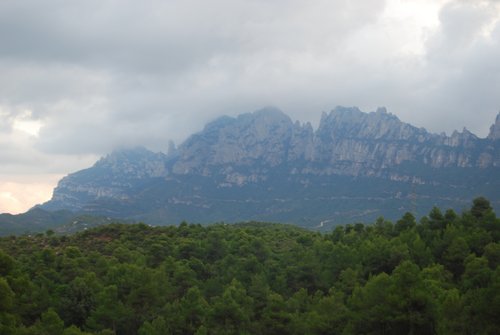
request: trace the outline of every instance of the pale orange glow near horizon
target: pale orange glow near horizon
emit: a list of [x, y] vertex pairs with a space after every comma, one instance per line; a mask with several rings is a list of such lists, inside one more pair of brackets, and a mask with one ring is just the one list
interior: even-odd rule
[[53, 190], [62, 176], [63, 175], [48, 175], [40, 176], [42, 181], [0, 181], [0, 213], [6, 213], [17, 214], [25, 212], [34, 206], [47, 201], [51, 198]]

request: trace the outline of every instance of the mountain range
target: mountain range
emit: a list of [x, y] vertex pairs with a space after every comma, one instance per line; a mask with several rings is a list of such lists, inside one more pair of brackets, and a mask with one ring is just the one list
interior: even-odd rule
[[173, 224], [184, 220], [203, 223], [222, 221], [229, 222], [253, 220], [292, 223], [311, 228], [328, 229], [337, 223], [368, 222], [382, 216], [393, 220], [410, 211], [416, 216], [426, 215], [433, 206], [458, 210], [468, 206], [473, 198], [480, 195], [488, 198], [495, 209], [500, 208], [500, 112], [486, 138], [480, 138], [465, 129], [450, 135], [432, 133], [403, 122], [384, 108], [366, 114], [357, 108], [337, 107], [329, 113], [323, 113], [317, 130], [309, 123], [295, 122], [277, 108], [268, 108], [234, 117], [223, 116], [206, 125], [203, 130], [191, 136], [176, 149], [172, 144], [168, 153], [157, 153], [141, 148], [115, 151], [102, 158], [91, 167], [68, 175], [59, 182], [50, 201], [36, 207], [41, 212], [118, 218], [155, 224]]

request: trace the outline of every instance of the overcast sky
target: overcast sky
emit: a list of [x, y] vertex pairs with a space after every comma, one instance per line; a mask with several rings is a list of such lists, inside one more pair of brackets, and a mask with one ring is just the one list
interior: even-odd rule
[[500, 1], [462, 0], [313, 0], [84, 0], [0, 0], [0, 212], [21, 212], [50, 198], [53, 187], [62, 176], [91, 165], [102, 155], [117, 147], [142, 145], [157, 151], [166, 151], [170, 139], [178, 143], [219, 115], [237, 115], [271, 105], [278, 107], [296, 120], [318, 123], [322, 111], [329, 111], [337, 105], [356, 106], [367, 112], [383, 106], [402, 120], [435, 132], [461, 130], [464, 126], [481, 137], [485, 137], [500, 108]]

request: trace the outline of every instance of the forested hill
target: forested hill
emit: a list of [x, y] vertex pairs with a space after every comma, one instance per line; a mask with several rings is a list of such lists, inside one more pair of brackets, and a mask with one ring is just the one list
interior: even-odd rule
[[435, 208], [417, 224], [410, 213], [393, 223], [380, 219], [371, 225], [356, 224], [336, 227], [333, 231], [323, 234], [286, 225], [255, 223], [234, 225], [218, 224], [205, 226], [183, 223], [179, 226], [153, 227], [142, 224], [127, 225], [111, 224], [66, 236], [56, 236], [50, 230], [45, 234], [0, 238], [0, 334], [49, 335], [108, 334], [378, 334], [497, 334], [500, 327], [500, 224], [486, 199], [478, 197], [469, 210], [459, 215], [451, 210], [443, 212]]

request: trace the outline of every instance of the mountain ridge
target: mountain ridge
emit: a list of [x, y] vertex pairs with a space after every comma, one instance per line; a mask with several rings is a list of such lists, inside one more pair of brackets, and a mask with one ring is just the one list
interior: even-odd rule
[[399, 217], [405, 210], [419, 214], [418, 208], [422, 207], [422, 214], [434, 205], [459, 209], [470, 202], [472, 197], [482, 195], [489, 197], [494, 207], [500, 205], [500, 142], [497, 135], [500, 117], [496, 118], [487, 138], [479, 138], [465, 129], [450, 135], [435, 134], [401, 121], [382, 107], [367, 114], [354, 107], [338, 107], [328, 113], [323, 113], [316, 131], [310, 123], [295, 122], [279, 109], [271, 107], [233, 117], [223, 116], [211, 122], [167, 154], [152, 152], [144, 148], [116, 151], [102, 158], [91, 167], [71, 174], [63, 178], [55, 189], [51, 200], [39, 206], [45, 210], [69, 210], [77, 213], [103, 215], [158, 224], [174, 223], [184, 220], [200, 222], [259, 220], [292, 223], [315, 228], [320, 222], [343, 223], [355, 220], [368, 221], [382, 215], [391, 218]]

